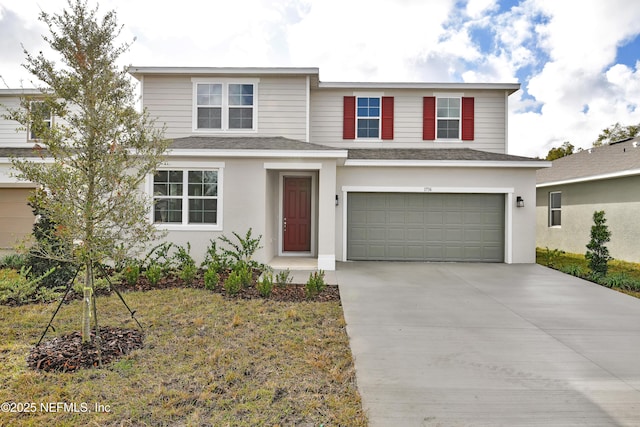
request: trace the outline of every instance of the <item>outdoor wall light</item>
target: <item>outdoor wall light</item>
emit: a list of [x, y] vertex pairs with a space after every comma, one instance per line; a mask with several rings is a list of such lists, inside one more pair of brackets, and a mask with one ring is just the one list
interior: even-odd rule
[[336, 193], [335, 198], [335, 205], [338, 206], [339, 204], [339, 197]]
[[516, 206], [519, 208], [524, 207], [524, 201], [522, 197], [521, 196], [517, 196], [516, 201]]

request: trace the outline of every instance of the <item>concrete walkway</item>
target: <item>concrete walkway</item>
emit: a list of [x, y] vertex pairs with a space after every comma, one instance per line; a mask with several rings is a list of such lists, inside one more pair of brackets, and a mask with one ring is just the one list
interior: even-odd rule
[[384, 263], [380, 262], [354, 262], [338, 264], [337, 276], [356, 369], [358, 385], [372, 427], [385, 426], [640, 426], [640, 300], [537, 265]]

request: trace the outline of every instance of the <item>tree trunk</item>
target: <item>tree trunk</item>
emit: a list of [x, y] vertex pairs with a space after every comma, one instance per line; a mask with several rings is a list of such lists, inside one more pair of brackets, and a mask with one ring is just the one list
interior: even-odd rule
[[93, 275], [92, 264], [89, 260], [86, 264], [86, 271], [83, 292], [83, 303], [82, 326], [82, 343], [85, 344], [90, 342], [91, 321], [91, 316], [92, 306], [91, 302], [93, 297]]

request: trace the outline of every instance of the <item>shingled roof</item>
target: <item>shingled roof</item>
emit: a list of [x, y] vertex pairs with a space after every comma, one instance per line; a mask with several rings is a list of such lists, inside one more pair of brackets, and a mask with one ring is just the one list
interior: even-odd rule
[[536, 159], [525, 157], [496, 153], [475, 150], [467, 148], [449, 149], [392, 149], [348, 149], [348, 159], [373, 160], [432, 160], [455, 161], [508, 161], [513, 162], [532, 161], [536, 161]]
[[538, 186], [569, 181], [582, 181], [599, 179], [627, 173], [640, 175], [640, 137], [585, 150], [554, 160], [551, 168], [537, 170], [537, 182]]
[[282, 137], [220, 137], [198, 136], [191, 136], [187, 137], [174, 139], [170, 145], [170, 149], [235, 150], [340, 150], [332, 147], [304, 142]]

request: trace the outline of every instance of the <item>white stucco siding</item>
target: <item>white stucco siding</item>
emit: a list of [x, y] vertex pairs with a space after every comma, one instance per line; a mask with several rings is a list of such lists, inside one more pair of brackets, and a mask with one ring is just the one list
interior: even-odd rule
[[[203, 131], [193, 132], [193, 83], [190, 76], [145, 76], [143, 80], [143, 89], [142, 93], [143, 105], [152, 117], [156, 119], [158, 126], [166, 126], [165, 136], [169, 138], [178, 138], [192, 135], [280, 136], [301, 140], [306, 139], [306, 120], [307, 112], [306, 77], [260, 77], [256, 89], [257, 131], [237, 132], [207, 132]], [[230, 82], [234, 79], [225, 76], [224, 81]], [[217, 77], [211, 77], [211, 81], [216, 81]], [[198, 77], [200, 81], [208, 77]], [[238, 82], [243, 78], [238, 77]]]
[[[338, 147], [385, 148], [468, 148], [499, 153], [506, 153], [506, 120], [505, 99], [506, 95], [505, 91], [476, 90], [463, 92], [455, 91], [456, 94], [475, 98], [474, 141], [422, 141], [423, 123], [423, 97], [449, 93], [445, 91], [430, 91], [411, 89], [377, 90], [355, 91], [351, 89], [320, 89], [311, 91], [311, 142]], [[394, 97], [394, 140], [342, 140], [343, 122], [343, 96], [353, 96], [358, 93]]]
[[[346, 196], [344, 189], [348, 187], [351, 191], [406, 192], [427, 189], [445, 193], [452, 192], [470, 193], [493, 192], [505, 194], [505, 252], [505, 262], [516, 263], [535, 263], [535, 170], [526, 168], [521, 169], [501, 168], [466, 168], [390, 167], [338, 167], [336, 190], [340, 197], [340, 211], [336, 216], [336, 238], [337, 256], [339, 260], [344, 260], [344, 245], [346, 237], [344, 219]], [[525, 208], [515, 208], [515, 199], [519, 195], [525, 200]], [[514, 190], [510, 193], [503, 192], [505, 189]]]
[[[640, 251], [637, 246], [640, 239], [640, 222], [638, 218], [640, 211], [640, 200], [637, 195], [640, 184], [640, 176], [629, 177], [538, 188], [536, 216], [537, 232], [536, 245], [542, 248], [559, 249], [572, 253], [584, 254], [590, 238], [590, 230], [593, 223], [593, 212], [604, 210], [609, 229], [612, 233], [611, 241], [606, 244], [613, 258], [632, 262], [640, 262]], [[561, 227], [550, 227], [548, 217], [549, 192], [561, 191]]]

